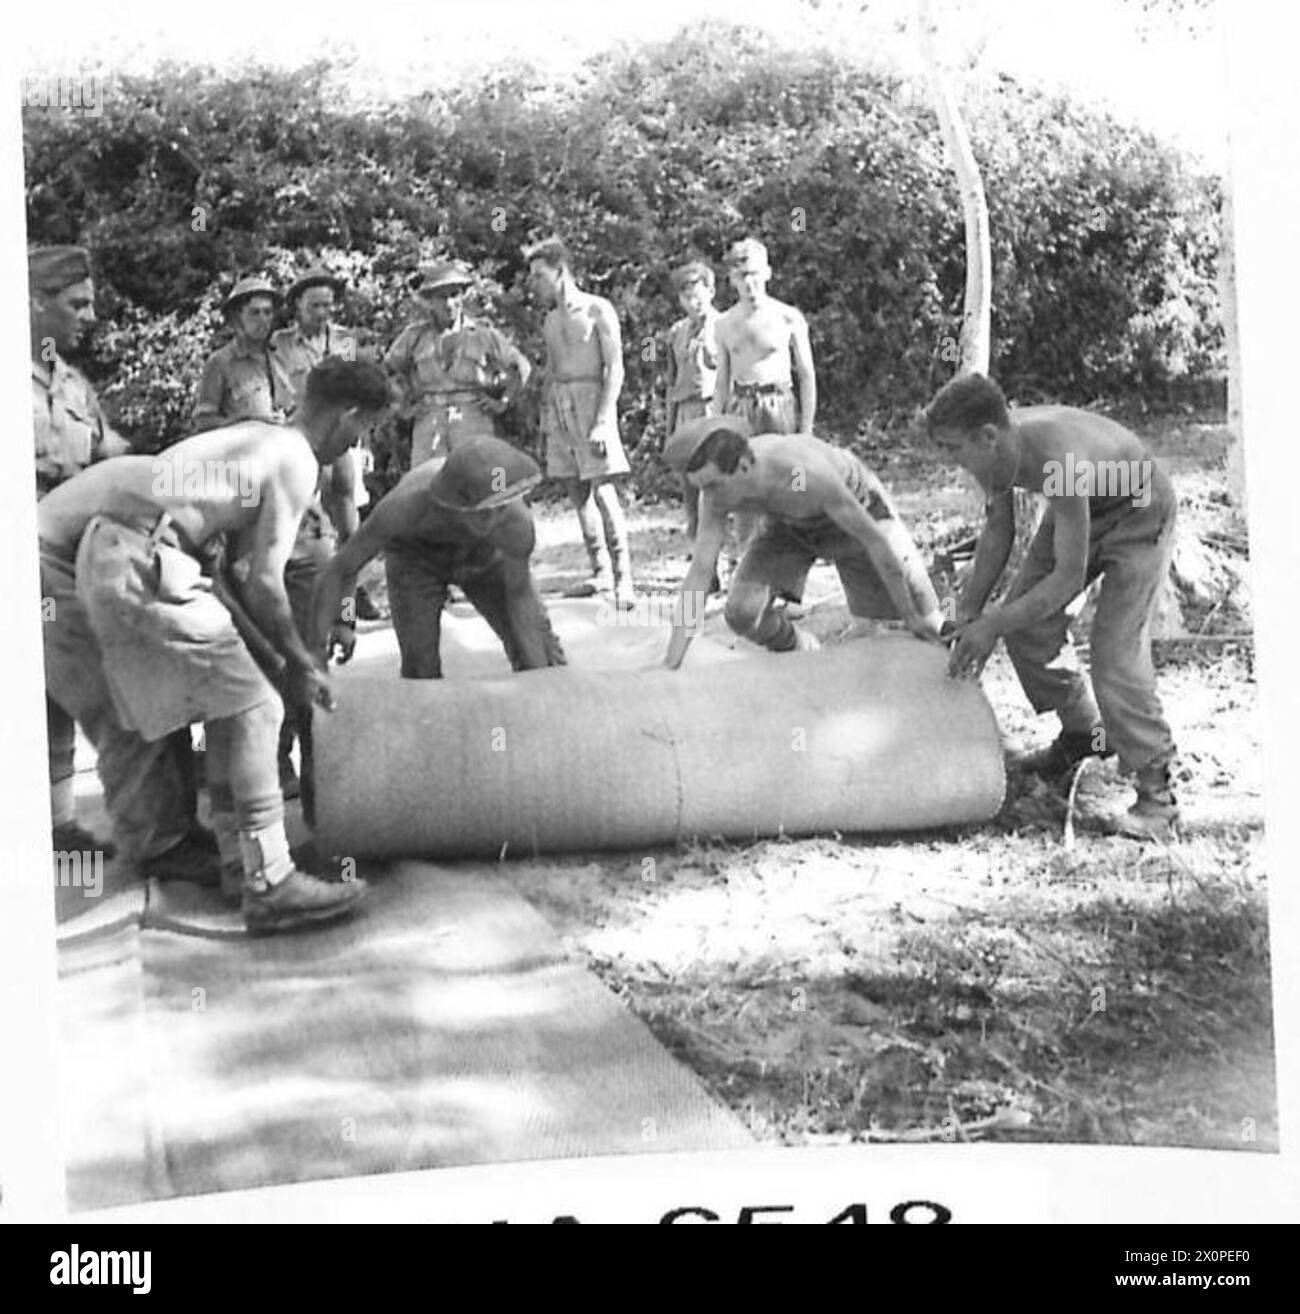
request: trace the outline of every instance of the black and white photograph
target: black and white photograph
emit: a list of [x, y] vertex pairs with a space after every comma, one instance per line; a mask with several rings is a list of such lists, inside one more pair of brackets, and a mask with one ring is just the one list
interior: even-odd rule
[[[901, 0], [324, 6], [185, 13], [149, 0], [117, 10], [77, 2], [26, 23], [16, 48], [5, 294], [15, 363], [27, 305], [32, 411], [10, 367], [10, 429], [35, 435], [6, 445], [13, 621], [5, 776], [12, 1027], [5, 1130], [29, 1161], [0, 1171], [0, 1205], [80, 1219], [339, 1217], [344, 1188], [361, 1216], [396, 1219], [426, 1185], [423, 1221], [551, 1221], [539, 1174], [590, 1165], [660, 1183], [616, 1221], [736, 1221], [728, 1165], [768, 1165], [735, 1200], [775, 1208], [784, 1169], [835, 1184], [783, 1221], [1077, 1221], [1263, 1219], [1284, 1162], [1295, 918], [1285, 834], [1295, 724], [1286, 641], [1261, 656], [1260, 632], [1285, 622], [1294, 560], [1282, 449], [1293, 410], [1252, 410], [1288, 385], [1254, 344], [1282, 331], [1282, 294], [1245, 281], [1291, 255], [1262, 249], [1244, 152], [1278, 129], [1239, 110], [1255, 74], [1220, 0]], [[438, 1187], [470, 1168], [493, 1171], [471, 1205]], [[889, 1180], [869, 1201], [843, 1184], [880, 1166]]]

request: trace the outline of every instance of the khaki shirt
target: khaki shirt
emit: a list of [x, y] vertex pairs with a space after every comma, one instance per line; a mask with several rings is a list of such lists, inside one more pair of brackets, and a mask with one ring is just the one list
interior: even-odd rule
[[498, 330], [466, 320], [459, 329], [439, 331], [431, 321], [420, 321], [403, 330], [385, 355], [384, 365], [401, 380], [417, 411], [432, 405], [455, 405], [463, 410], [475, 406], [487, 391], [497, 389], [512, 367], [525, 376], [530, 368], [526, 359]]
[[47, 377], [43, 365], [33, 360], [32, 373], [35, 456], [38, 498], [97, 460], [126, 452], [130, 447], [107, 425], [94, 390], [83, 375], [56, 354]]
[[670, 401], [711, 400], [714, 394], [718, 362], [718, 350], [716, 336], [717, 311], [709, 311], [699, 327], [693, 325], [688, 315], [675, 322], [669, 332], [669, 386], [668, 397]]
[[328, 322], [320, 341], [313, 342], [304, 337], [299, 326], [295, 324], [273, 333], [270, 340], [272, 347], [290, 381], [297, 403], [301, 404], [306, 378], [313, 367], [326, 357], [339, 356], [347, 360], [365, 360], [358, 331]]
[[204, 365], [193, 415], [195, 421], [209, 417], [217, 417], [225, 421], [256, 419], [281, 422], [295, 409], [295, 395], [291, 381], [273, 346], [245, 348], [236, 340], [232, 340], [212, 353]]

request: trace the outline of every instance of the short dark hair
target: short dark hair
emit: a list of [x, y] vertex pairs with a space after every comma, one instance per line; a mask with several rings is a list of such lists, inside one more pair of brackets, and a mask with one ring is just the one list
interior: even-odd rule
[[713, 269], [703, 261], [693, 260], [673, 270], [670, 277], [674, 290], [679, 293], [688, 287], [701, 282], [711, 289], [716, 287], [716, 281]]
[[711, 462], [722, 474], [734, 474], [742, 458], [752, 455], [752, 450], [747, 439], [732, 428], [721, 427], [713, 430], [699, 444], [686, 465], [686, 473], [695, 472]]
[[550, 238], [527, 248], [524, 253], [529, 262], [539, 261], [557, 270], [571, 270], [572, 266], [571, 255], [565, 243], [560, 238]]
[[986, 424], [992, 424], [1001, 429], [1009, 427], [1010, 419], [1006, 399], [997, 383], [987, 376], [976, 373], [967, 373], [954, 378], [939, 391], [924, 412], [925, 425], [929, 431], [951, 428], [966, 431], [974, 431]]
[[382, 410], [393, 402], [393, 393], [387, 376], [379, 366], [369, 362], [347, 360], [331, 355], [319, 362], [308, 374], [303, 395], [304, 401], [319, 406], [357, 407], [368, 412]]

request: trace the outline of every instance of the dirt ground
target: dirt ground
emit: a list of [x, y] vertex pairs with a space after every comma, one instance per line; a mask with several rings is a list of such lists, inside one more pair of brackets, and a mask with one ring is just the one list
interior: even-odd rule
[[[1112, 766], [1085, 769], [1073, 804], [1013, 777], [1002, 812], [991, 824], [957, 831], [734, 843], [702, 841], [649, 854], [580, 854], [508, 865], [524, 894], [561, 931], [567, 945], [763, 1140], [787, 1144], [965, 1140], [1100, 1142], [1276, 1150], [1277, 1133], [1260, 757], [1244, 531], [1223, 497], [1224, 430], [1214, 424], [1168, 419], [1136, 425], [1176, 479], [1185, 534], [1204, 549], [1218, 596], [1183, 596], [1182, 638], [1156, 644], [1162, 694], [1179, 745], [1178, 786], [1186, 824], [1178, 842], [1148, 846], [1100, 833], [1099, 819], [1132, 801]], [[931, 556], [970, 533], [978, 510], [957, 475], [905, 450], [883, 447], [873, 457], [922, 549]], [[675, 506], [631, 512], [636, 583], [643, 592], [669, 592], [685, 572], [688, 548]], [[573, 513], [540, 506], [537, 568], [544, 591], [560, 591], [587, 573]], [[1000, 650], [983, 678], [1009, 748], [1034, 747], [1056, 733], [1052, 718], [1034, 719]], [[834, 572], [818, 566], [805, 596], [810, 627], [831, 642], [849, 628]]]

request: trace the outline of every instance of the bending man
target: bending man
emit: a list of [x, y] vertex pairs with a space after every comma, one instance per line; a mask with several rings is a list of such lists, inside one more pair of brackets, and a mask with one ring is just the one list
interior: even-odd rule
[[707, 417], [678, 431], [664, 455], [702, 493], [698, 531], [664, 663], [674, 670], [681, 664], [704, 609], [704, 599], [723, 543], [729, 511], [763, 516], [760, 530], [752, 537], [729, 584], [725, 615], [732, 630], [773, 651], [816, 648], [816, 638], [792, 625], [783, 603], [800, 601], [810, 567], [820, 558], [834, 562], [854, 617], [902, 619], [919, 637], [938, 639], [942, 623], [938, 600], [912, 540], [899, 520], [880, 480], [855, 455], [806, 434], [746, 436], [744, 421], [737, 417]]
[[[316, 491], [321, 465], [335, 460], [382, 416], [391, 396], [379, 367], [331, 358], [312, 370], [294, 425], [245, 420], [181, 441], [156, 456], [122, 456], [96, 464], [51, 492], [37, 508], [46, 595], [54, 597], [61, 641], [47, 645], [47, 677], [52, 695], [86, 727], [105, 723], [100, 706], [110, 700], [122, 725], [151, 743], [197, 720], [204, 721], [209, 755], [208, 782], [223, 873], [242, 880], [242, 909], [250, 933], [274, 932], [351, 913], [365, 890], [361, 882], [327, 883], [298, 871], [290, 858], [276, 764], [276, 739], [284, 708], [265, 670], [277, 669], [292, 704], [331, 704], [324, 662], [305, 646], [292, 618], [283, 575], [303, 514]], [[105, 791], [111, 814], [130, 804], [130, 788]], [[212, 549], [224, 541], [232, 581], [212, 565]]]
[[[450, 585], [459, 586], [501, 639], [512, 668], [517, 671], [564, 664], [564, 655], [534, 584], [529, 564], [535, 541], [532, 518], [522, 499], [542, 478], [536, 462], [501, 439], [476, 438], [459, 445], [442, 465], [426, 462], [408, 473], [379, 503], [357, 533], [323, 570], [314, 600], [313, 645], [323, 645], [359, 570], [378, 553], [384, 553], [392, 618], [401, 653], [401, 673], [404, 678], [441, 678], [441, 615]], [[341, 660], [350, 658], [356, 636], [343, 627]]]

